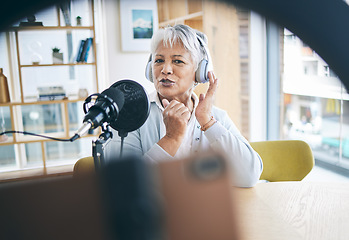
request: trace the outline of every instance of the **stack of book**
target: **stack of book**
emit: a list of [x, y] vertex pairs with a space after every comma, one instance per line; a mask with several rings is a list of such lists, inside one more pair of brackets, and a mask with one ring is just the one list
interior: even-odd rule
[[88, 57], [89, 53], [93, 40], [93, 38], [88, 38], [84, 40], [81, 40], [78, 52], [76, 59], [76, 62], [87, 62]]
[[66, 94], [64, 88], [61, 86], [52, 86], [48, 87], [39, 87], [37, 88], [39, 93], [39, 99], [37, 99], [41, 101], [50, 100], [60, 100], [65, 98], [66, 96]]

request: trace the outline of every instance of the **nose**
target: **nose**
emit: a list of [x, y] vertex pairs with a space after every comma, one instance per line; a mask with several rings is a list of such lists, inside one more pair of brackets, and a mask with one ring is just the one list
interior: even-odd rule
[[165, 63], [163, 66], [161, 73], [166, 75], [171, 74], [173, 73], [173, 69], [170, 63]]

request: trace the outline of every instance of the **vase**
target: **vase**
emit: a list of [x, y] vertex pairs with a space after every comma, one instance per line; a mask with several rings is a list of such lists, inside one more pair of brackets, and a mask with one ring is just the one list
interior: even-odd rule
[[52, 55], [53, 64], [59, 64], [63, 63], [63, 53], [55, 52], [53, 52]]
[[4, 69], [0, 68], [0, 103], [6, 103], [10, 102], [10, 97], [9, 92], [7, 79], [5, 75], [3, 74], [3, 70]]

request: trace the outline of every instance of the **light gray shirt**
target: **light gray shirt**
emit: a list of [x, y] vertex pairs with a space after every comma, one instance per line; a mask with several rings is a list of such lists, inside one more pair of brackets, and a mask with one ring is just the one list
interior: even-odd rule
[[[241, 134], [226, 112], [214, 106], [212, 109], [212, 116], [218, 121], [205, 132], [201, 131], [201, 127], [195, 117], [195, 111], [198, 101], [197, 95], [193, 94], [194, 103], [194, 109], [189, 123], [193, 125], [186, 130], [191, 132], [186, 135], [186, 139], [182, 142], [191, 142], [191, 147], [187, 149], [187, 144], [180, 147], [178, 151], [188, 151], [183, 153], [177, 154], [173, 157], [160, 147], [157, 143], [166, 134], [166, 130], [162, 113], [164, 109], [160, 103], [157, 93], [155, 92], [149, 95], [150, 103], [150, 113], [148, 118], [144, 124], [138, 129], [132, 132], [124, 139], [123, 154], [135, 154], [142, 155], [145, 160], [155, 163], [169, 160], [205, 151], [212, 150], [222, 153], [228, 156], [232, 174], [234, 178], [234, 185], [241, 187], [251, 187], [255, 185], [259, 179], [263, 169], [262, 161], [260, 157], [253, 149], [245, 138]], [[121, 140], [116, 131], [112, 130], [113, 134], [113, 138], [106, 147], [104, 153], [105, 159], [109, 160], [118, 157], [120, 153]]]

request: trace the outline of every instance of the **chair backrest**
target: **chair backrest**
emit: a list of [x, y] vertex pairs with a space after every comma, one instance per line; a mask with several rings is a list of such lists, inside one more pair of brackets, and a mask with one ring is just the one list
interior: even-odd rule
[[[271, 141], [251, 142], [251, 145], [261, 157], [263, 162], [263, 171], [260, 179], [272, 182], [277, 181], [300, 181], [311, 171], [314, 165], [314, 159], [311, 148], [309, 146], [306, 142], [298, 140], [280, 140], [276, 141]], [[76, 176], [87, 174], [93, 174], [95, 170], [94, 165], [93, 157], [85, 157], [80, 159], [75, 163], [73, 173]]]
[[310, 147], [306, 142], [298, 140], [278, 140], [276, 141], [271, 141], [251, 142], [251, 145], [255, 150], [261, 157], [263, 162], [263, 171], [260, 180], [266, 180], [271, 182], [280, 181], [299, 181], [303, 179], [312, 169], [314, 165], [314, 159], [312, 151]]
[[92, 174], [95, 172], [94, 161], [93, 157], [92, 156], [90, 157], [85, 157], [78, 160], [75, 164], [73, 170], [73, 175], [74, 177], [83, 175], [88, 174]]

